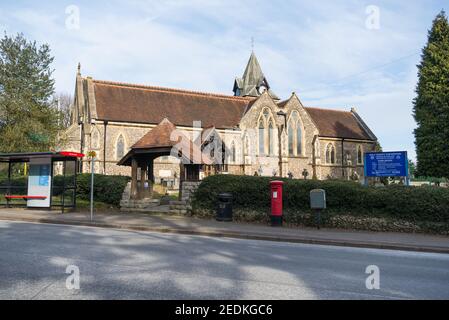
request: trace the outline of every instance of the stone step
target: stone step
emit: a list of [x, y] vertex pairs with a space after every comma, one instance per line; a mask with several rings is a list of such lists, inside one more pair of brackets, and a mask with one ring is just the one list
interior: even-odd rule
[[126, 208], [130, 209], [134, 208], [143, 209], [148, 208], [152, 208], [156, 207], [160, 205], [160, 201], [157, 199], [145, 199], [141, 200], [123, 200], [119, 203], [121, 208]]

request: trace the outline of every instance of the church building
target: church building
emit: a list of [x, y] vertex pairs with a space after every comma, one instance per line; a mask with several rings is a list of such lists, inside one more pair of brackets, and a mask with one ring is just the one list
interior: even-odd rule
[[[340, 178], [357, 180], [363, 177], [363, 156], [365, 152], [375, 151], [377, 138], [354, 109], [341, 111], [304, 106], [300, 99], [295, 93], [283, 100], [277, 96], [263, 73], [256, 56], [252, 53], [243, 75], [235, 80], [232, 94], [228, 95], [98, 80], [82, 76], [79, 67], [76, 79], [74, 103], [71, 111], [72, 125], [60, 136], [64, 148], [86, 154], [90, 151], [96, 151], [95, 172], [110, 175], [131, 175], [137, 169], [140, 176], [147, 175], [154, 181], [176, 182], [177, 178], [199, 180], [211, 174], [220, 174], [279, 176], [301, 179], [321, 179]], [[172, 149], [176, 144], [172, 136], [175, 129], [190, 142], [199, 153], [207, 153], [210, 159], [219, 154], [222, 161], [211, 160], [194, 162], [192, 158]], [[85, 158], [82, 163], [82, 172], [90, 172], [89, 159]], [[187, 171], [182, 168], [183, 156], [192, 166]], [[219, 141], [220, 150], [206, 147]]]

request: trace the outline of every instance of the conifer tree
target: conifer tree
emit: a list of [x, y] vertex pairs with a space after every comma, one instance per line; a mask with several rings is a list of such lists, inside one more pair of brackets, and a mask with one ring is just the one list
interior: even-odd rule
[[433, 25], [428, 34], [428, 43], [424, 48], [422, 54], [422, 60], [418, 68], [419, 81], [416, 89], [417, 95], [414, 101], [414, 116], [418, 126], [415, 131], [415, 142], [417, 150], [418, 172], [419, 175], [439, 178], [444, 177], [449, 177], [449, 25], [447, 17], [444, 11], [441, 11], [433, 21]]

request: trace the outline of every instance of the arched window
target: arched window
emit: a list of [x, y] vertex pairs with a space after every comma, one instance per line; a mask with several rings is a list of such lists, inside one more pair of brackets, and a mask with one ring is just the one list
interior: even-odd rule
[[288, 127], [288, 139], [289, 151], [289, 155], [294, 155], [294, 135], [295, 137], [294, 131], [294, 127], [291, 122]]
[[303, 150], [302, 146], [302, 142], [303, 136], [302, 127], [300, 119], [298, 114], [295, 110], [291, 116], [288, 125], [288, 134], [289, 156], [298, 156], [302, 155]]
[[274, 151], [275, 141], [275, 128], [276, 128], [275, 124], [274, 119], [268, 108], [265, 108], [262, 113], [259, 119], [259, 155], [274, 155], [275, 149]]
[[116, 156], [117, 160], [119, 160], [123, 158], [125, 154], [125, 141], [123, 135], [120, 135], [118, 139], [117, 138], [116, 149]]
[[265, 128], [263, 120], [261, 119], [259, 122], [259, 155], [264, 155], [265, 153]]
[[300, 123], [297, 123], [296, 132], [297, 136], [296, 145], [296, 151], [297, 155], [301, 155], [302, 153], [302, 130], [299, 124]]
[[361, 165], [362, 163], [363, 165], [363, 149], [361, 145], [360, 144], [357, 148], [357, 164]]
[[335, 154], [335, 148], [333, 144], [329, 143], [326, 148], [326, 164], [335, 164], [336, 155]]
[[234, 140], [231, 145], [231, 161], [232, 163], [236, 163], [236, 148]]
[[263, 112], [265, 119], [268, 119], [270, 117], [270, 113], [268, 109], [264, 109], [264, 112]]
[[270, 120], [269, 125], [268, 138], [269, 152], [268, 150], [269, 155], [274, 155], [274, 125], [272, 120]]

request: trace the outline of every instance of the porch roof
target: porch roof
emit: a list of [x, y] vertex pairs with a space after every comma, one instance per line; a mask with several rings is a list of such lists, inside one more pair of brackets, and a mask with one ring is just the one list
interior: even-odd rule
[[[161, 121], [161, 123], [146, 134], [132, 146], [130, 151], [118, 162], [118, 165], [126, 166], [130, 166], [133, 158], [140, 160], [150, 160], [162, 156], [175, 155], [190, 163], [199, 164], [203, 164], [204, 163], [200, 145], [196, 145], [192, 140], [179, 130], [177, 130], [176, 126], [166, 118]], [[208, 157], [204, 162], [209, 162]]]

